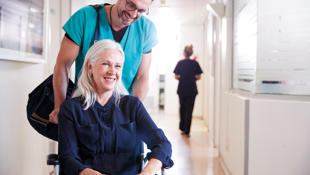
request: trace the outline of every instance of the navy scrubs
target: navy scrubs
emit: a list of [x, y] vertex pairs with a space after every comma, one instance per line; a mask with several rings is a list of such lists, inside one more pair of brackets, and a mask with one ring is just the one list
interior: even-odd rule
[[164, 134], [162, 130], [157, 127], [138, 98], [131, 96], [125, 96], [121, 98], [119, 105], [115, 105], [115, 98], [112, 96], [106, 105], [102, 106], [97, 102], [86, 110], [83, 109], [84, 102], [82, 97], [73, 98], [65, 101], [61, 106], [59, 114], [59, 153], [61, 164], [61, 171], [66, 175], [76, 175], [85, 168], [92, 168], [104, 174], [121, 175], [134, 175], [138, 174], [140, 149], [137, 148], [143, 140], [151, 151], [148, 158], [155, 158], [159, 160], [163, 163], [163, 167], [168, 168], [174, 164], [171, 158], [171, 145]]
[[177, 92], [178, 96], [179, 96], [180, 108], [180, 118], [179, 129], [185, 133], [185, 134], [189, 134], [191, 125], [193, 108], [194, 106], [195, 98], [198, 93], [196, 82], [196, 75], [199, 75], [203, 73], [199, 64], [197, 61], [189, 59], [184, 59], [180, 61], [179, 61], [176, 66], [174, 70], [175, 74], [180, 76], [179, 81]]

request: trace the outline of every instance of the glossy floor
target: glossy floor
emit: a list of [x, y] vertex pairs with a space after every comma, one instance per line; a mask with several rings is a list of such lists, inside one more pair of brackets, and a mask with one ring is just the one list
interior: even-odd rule
[[165, 170], [165, 175], [225, 175], [219, 164], [218, 159], [214, 156], [214, 152], [209, 143], [209, 139], [208, 135], [207, 128], [203, 120], [199, 118], [193, 118], [190, 137], [188, 137], [181, 135], [178, 126], [179, 120], [178, 116], [174, 116], [166, 115], [162, 113], [151, 114], [153, 119], [159, 127], [163, 129], [166, 135], [172, 144], [173, 153], [172, 158], [175, 164], [172, 168]]

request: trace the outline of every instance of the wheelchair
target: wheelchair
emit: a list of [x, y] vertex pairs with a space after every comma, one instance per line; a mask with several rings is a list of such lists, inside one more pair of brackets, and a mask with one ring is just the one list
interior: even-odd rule
[[[47, 165], [51, 165], [54, 166], [53, 173], [52, 171], [53, 175], [61, 175], [59, 174], [60, 170], [60, 163], [59, 158], [57, 154], [49, 154], [47, 157]], [[140, 158], [141, 162], [140, 166], [140, 170], [142, 170], [145, 166], [147, 162], [147, 159], [145, 157], [144, 152], [140, 154]], [[154, 174], [157, 175], [165, 175], [164, 168], [162, 167], [160, 171], [160, 174]], [[50, 175], [52, 175], [51, 173]]]

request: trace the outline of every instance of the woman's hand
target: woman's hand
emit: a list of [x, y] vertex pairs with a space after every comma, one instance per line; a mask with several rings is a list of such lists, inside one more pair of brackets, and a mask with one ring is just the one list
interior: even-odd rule
[[149, 160], [146, 166], [141, 172], [139, 175], [154, 175], [162, 166], [162, 162], [160, 160], [152, 158], [152, 159]]
[[178, 80], [180, 79], [180, 75], [176, 74], [175, 75], [175, 79]]
[[80, 172], [79, 175], [105, 175], [103, 174], [102, 174], [99, 172], [89, 168], [86, 168]]

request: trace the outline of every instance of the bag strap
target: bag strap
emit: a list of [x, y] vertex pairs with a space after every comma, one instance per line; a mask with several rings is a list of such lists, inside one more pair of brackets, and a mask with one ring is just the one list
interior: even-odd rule
[[96, 28], [95, 32], [95, 36], [94, 43], [99, 40], [100, 33], [99, 28], [99, 19], [100, 15], [99, 12], [100, 10], [103, 6], [99, 4], [95, 4], [97, 5], [89, 5], [92, 7], [96, 10], [97, 14]]

